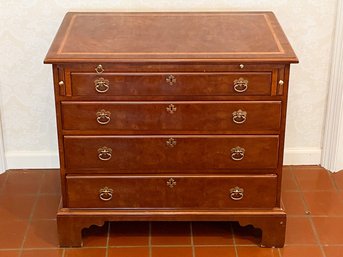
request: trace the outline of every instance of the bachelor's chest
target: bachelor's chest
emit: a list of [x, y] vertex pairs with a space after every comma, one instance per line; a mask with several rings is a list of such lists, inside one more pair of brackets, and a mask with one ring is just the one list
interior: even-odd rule
[[57, 217], [61, 246], [81, 246], [81, 229], [94, 224], [100, 225], [107, 221], [125, 220], [178, 221], [218, 220], [239, 221], [242, 225], [251, 224], [263, 230], [261, 246], [283, 246], [286, 215], [280, 204], [284, 136], [290, 64], [298, 61], [273, 13], [267, 12], [221, 13], [67, 13], [44, 62], [53, 64], [53, 69], [62, 187], [62, 201]]

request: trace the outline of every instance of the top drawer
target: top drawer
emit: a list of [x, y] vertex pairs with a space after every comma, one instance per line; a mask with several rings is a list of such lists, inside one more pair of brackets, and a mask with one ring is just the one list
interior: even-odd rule
[[229, 96], [233, 95], [256, 96], [271, 95], [272, 72], [214, 72], [202, 73], [198, 72], [190, 73], [182, 73], [178, 72], [172, 73], [105, 73], [101, 74], [74, 72], [71, 73], [71, 77], [72, 95], [77, 96], [164, 96], [168, 95], [177, 96]]

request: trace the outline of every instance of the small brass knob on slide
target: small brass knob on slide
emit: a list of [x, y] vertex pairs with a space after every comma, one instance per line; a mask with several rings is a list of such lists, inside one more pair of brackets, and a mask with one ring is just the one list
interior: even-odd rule
[[100, 74], [104, 72], [104, 70], [101, 64], [99, 64], [95, 69], [96, 73]]

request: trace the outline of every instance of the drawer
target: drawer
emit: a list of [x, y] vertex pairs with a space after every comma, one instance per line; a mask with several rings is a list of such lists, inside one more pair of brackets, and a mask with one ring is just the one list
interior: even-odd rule
[[220, 169], [224, 170], [233, 169], [253, 169], [276, 168], [278, 159], [279, 136], [233, 136], [183, 135], [165, 135], [163, 136], [64, 136], [64, 142], [65, 164], [67, 169], [77, 172], [77, 170], [118, 172], [137, 170], [138, 171], [156, 173], [171, 170], [185, 171], [188, 170], [203, 170]]
[[198, 131], [214, 133], [228, 133], [231, 131], [235, 133], [245, 133], [251, 131], [258, 131], [256, 133], [278, 131], [280, 127], [281, 113], [281, 102], [277, 101], [263, 101], [259, 102], [255, 101], [228, 101], [212, 102], [208, 101], [202, 102], [181, 102], [175, 101], [173, 102], [62, 102], [62, 117], [63, 129], [68, 130], [96, 130], [121, 131], [125, 132], [134, 131], [150, 131], [154, 133], [162, 134], [166, 131]]
[[196, 96], [216, 96], [239, 95], [271, 95], [272, 72], [216, 72], [206, 73], [204, 72], [198, 73], [107, 73], [99, 74], [91, 73], [72, 72], [71, 77], [72, 95], [77, 96], [171, 96], [169, 95], [179, 96], [183, 95]]
[[271, 208], [275, 207], [276, 201], [277, 179], [277, 175], [235, 176], [179, 176], [175, 175], [163, 176], [136, 176], [67, 176], [67, 187], [68, 207], [75, 208], [167, 208], [171, 209], [190, 208], [206, 209], [257, 208]]

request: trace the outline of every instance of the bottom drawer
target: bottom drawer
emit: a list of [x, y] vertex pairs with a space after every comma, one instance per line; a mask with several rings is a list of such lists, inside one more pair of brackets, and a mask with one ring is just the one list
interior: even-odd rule
[[178, 209], [183, 208], [201, 209], [262, 208], [274, 208], [276, 203], [277, 181], [277, 175], [269, 174], [271, 175], [234, 175], [200, 176], [196, 175], [182, 176], [165, 175], [161, 176], [76, 176], [70, 175], [66, 177], [67, 183], [67, 197], [68, 207], [73, 208], [123, 208], [127, 209], [144, 208], [161, 208]]

